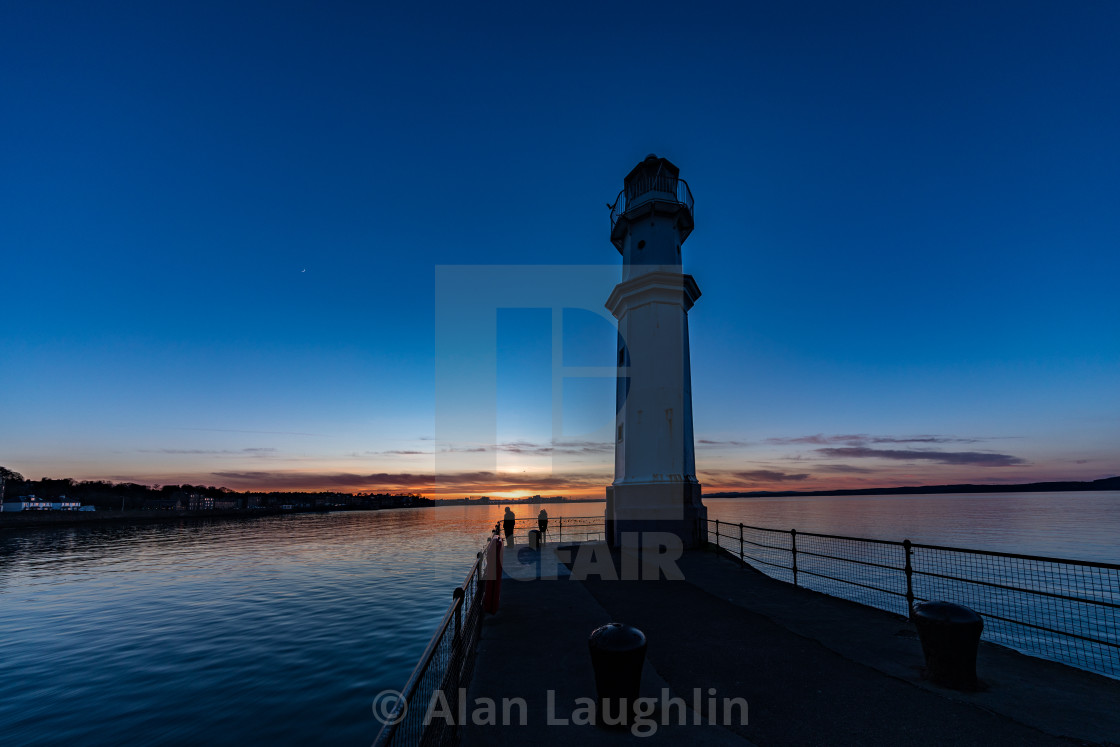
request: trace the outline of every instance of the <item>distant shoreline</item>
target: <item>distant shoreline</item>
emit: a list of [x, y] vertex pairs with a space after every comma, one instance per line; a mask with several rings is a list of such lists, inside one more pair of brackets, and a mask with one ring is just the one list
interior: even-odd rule
[[149, 510], [139, 509], [91, 511], [42, 511], [0, 512], [0, 530], [14, 529], [71, 526], [78, 526], [119, 522], [124, 523], [167, 523], [171, 522], [222, 519], [250, 519], [290, 515], [317, 514], [339, 512], [398, 510], [394, 508], [374, 509], [335, 509], [327, 510], [311, 508], [280, 509], [276, 508], [258, 508], [254, 509], [210, 510]]
[[1039, 492], [1120, 491], [1120, 477], [1111, 477], [1087, 482], [1045, 482], [1009, 485], [969, 484], [926, 486], [914, 486], [837, 490], [807, 491], [726, 491], [703, 494], [705, 498], [796, 497], [857, 496], [927, 494]]
[[[93, 512], [68, 511], [34, 512], [0, 512], [0, 530], [11, 529], [78, 526], [119, 522], [136, 523], [161, 523], [221, 519], [247, 519], [299, 514], [394, 510], [398, 507], [377, 509], [355, 508], [300, 508], [290, 509], [268, 508], [224, 510], [105, 510]], [[753, 498], [820, 497], [992, 493], [1120, 491], [1120, 476], [1088, 482], [1048, 482], [1008, 485], [971, 484], [811, 491], [725, 491], [703, 494], [704, 498]], [[461, 499], [443, 501], [435, 499], [429, 507], [527, 505], [547, 504], [552, 505], [604, 503], [604, 499], [574, 499], [557, 500], [466, 502]]]

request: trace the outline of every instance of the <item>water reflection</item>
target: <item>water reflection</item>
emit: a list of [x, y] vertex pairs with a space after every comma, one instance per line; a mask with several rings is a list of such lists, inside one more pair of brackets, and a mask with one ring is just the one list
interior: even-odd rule
[[[503, 507], [499, 505], [266, 517], [250, 519], [10, 530], [0, 533], [0, 715], [4, 744], [54, 744], [64, 740], [87, 744], [199, 742], [217, 744], [322, 742], [368, 744], [379, 729], [368, 707], [375, 692], [402, 685]], [[556, 506], [555, 516], [585, 515], [602, 506]]]

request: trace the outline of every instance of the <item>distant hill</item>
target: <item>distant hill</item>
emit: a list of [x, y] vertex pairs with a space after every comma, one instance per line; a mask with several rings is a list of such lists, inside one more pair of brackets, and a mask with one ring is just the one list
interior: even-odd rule
[[704, 497], [727, 497], [731, 498], [744, 497], [845, 496], [915, 494], [980, 493], [1081, 491], [1097, 491], [1120, 490], [1120, 476], [1086, 482], [1045, 482], [1009, 485], [966, 484], [929, 486], [915, 486], [838, 490], [804, 491], [765, 491], [704, 493]]

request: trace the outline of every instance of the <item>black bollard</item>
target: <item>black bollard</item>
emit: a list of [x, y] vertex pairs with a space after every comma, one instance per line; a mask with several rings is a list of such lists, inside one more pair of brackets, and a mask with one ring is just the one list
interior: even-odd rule
[[602, 726], [628, 726], [633, 720], [634, 705], [640, 694], [640, 683], [647, 643], [645, 635], [635, 627], [616, 622], [605, 625], [592, 632], [588, 640], [599, 703], [596, 715], [596, 724]]
[[529, 547], [534, 550], [539, 550], [541, 542], [540, 540], [541, 534], [539, 530], [534, 529], [529, 531], [528, 538]]
[[926, 663], [927, 677], [936, 684], [955, 689], [973, 689], [977, 686], [976, 663], [978, 644], [983, 628], [983, 619], [978, 613], [964, 606], [942, 601], [931, 601], [915, 605], [913, 612], [913, 620], [918, 631]]

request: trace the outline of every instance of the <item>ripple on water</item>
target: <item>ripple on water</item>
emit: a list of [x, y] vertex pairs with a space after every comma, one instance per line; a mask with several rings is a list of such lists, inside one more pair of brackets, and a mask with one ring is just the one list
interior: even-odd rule
[[378, 690], [401, 686], [450, 601], [450, 589], [462, 580], [483, 538], [485, 526], [435, 537], [418, 537], [430, 523], [415, 511], [280, 517], [238, 522], [37, 530], [0, 537], [0, 740], [5, 744], [169, 744], [173, 743], [242, 744], [246, 742], [368, 744], [378, 729], [368, 705]]

